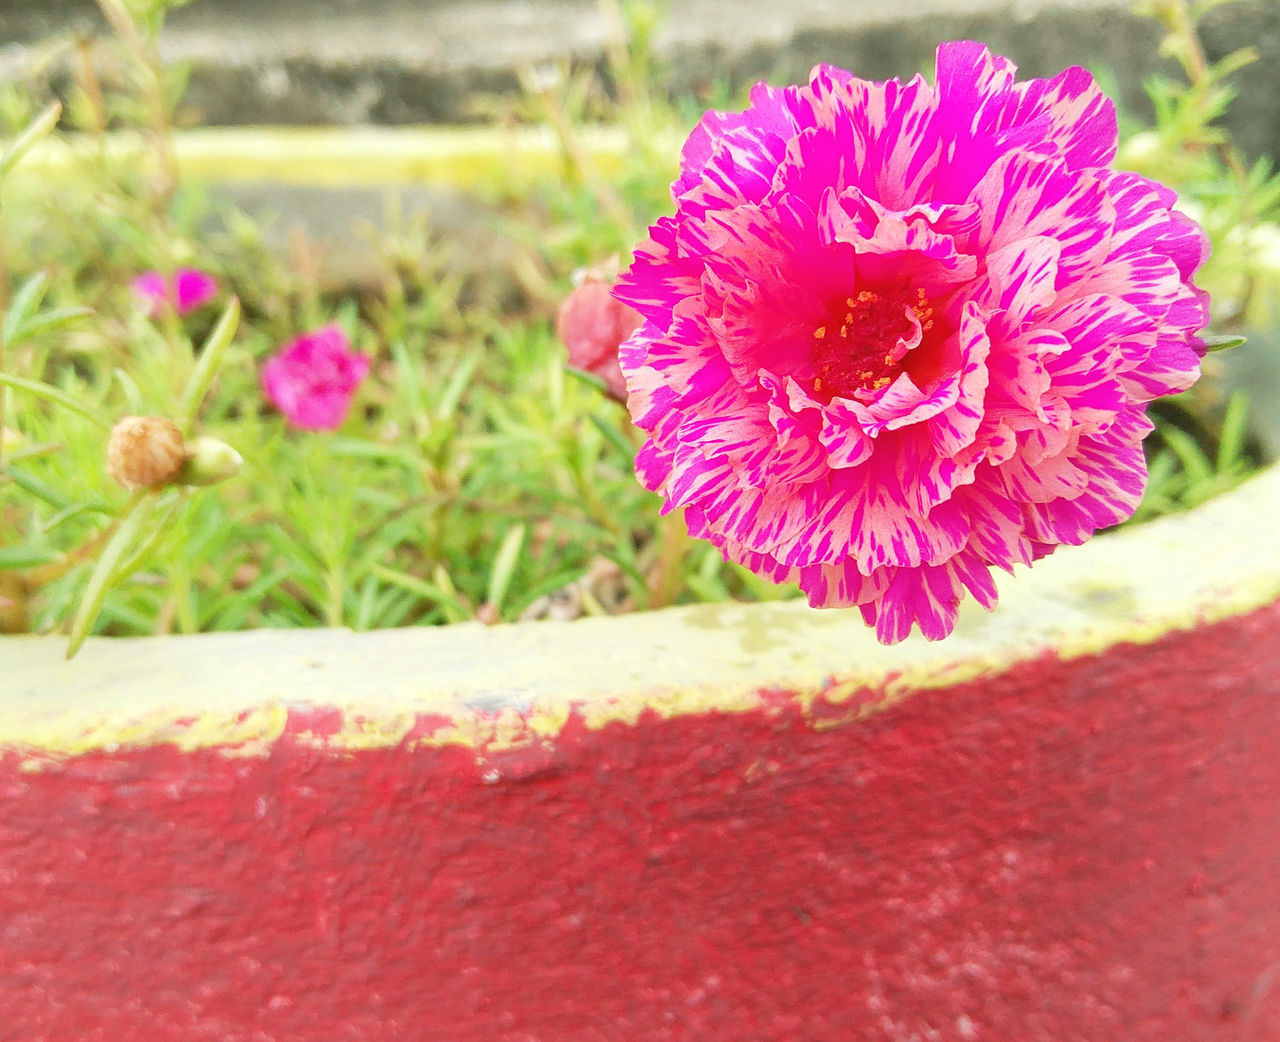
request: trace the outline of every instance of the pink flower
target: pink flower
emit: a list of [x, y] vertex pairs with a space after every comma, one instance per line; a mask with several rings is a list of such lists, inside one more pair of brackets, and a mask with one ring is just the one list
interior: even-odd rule
[[368, 374], [370, 361], [368, 357], [352, 352], [346, 335], [338, 325], [332, 324], [294, 339], [267, 361], [261, 372], [261, 385], [265, 394], [294, 427], [311, 430], [330, 430], [339, 427], [345, 419], [355, 390]]
[[621, 402], [626, 399], [626, 387], [618, 360], [619, 347], [643, 322], [638, 313], [612, 296], [610, 283], [600, 278], [589, 277], [561, 303], [557, 319], [557, 334], [568, 349], [569, 366], [593, 374], [603, 380], [610, 393]]
[[135, 295], [146, 306], [151, 317], [158, 317], [166, 307], [174, 307], [179, 315], [184, 315], [199, 308], [217, 295], [218, 285], [213, 277], [199, 270], [190, 268], [180, 268], [175, 271], [171, 281], [159, 271], [144, 272], [132, 281], [131, 287]]
[[1116, 145], [1115, 109], [1084, 69], [1072, 68], [1051, 79], [1016, 83], [1014, 65], [974, 42], [939, 47], [936, 83], [865, 82], [833, 67], [816, 68], [807, 87], [755, 87], [745, 113], [707, 113], [684, 146], [674, 216], [658, 220], [614, 292], [646, 319], [620, 352], [634, 421], [650, 435], [636, 462], [639, 479], [685, 512], [689, 529], [735, 560], [777, 581], [797, 581], [814, 606], [857, 605], [884, 643], [903, 640], [915, 623], [930, 640], [949, 635], [965, 590], [990, 609], [997, 599], [989, 569], [1033, 561], [1132, 515], [1144, 490], [1146, 403], [1196, 381], [1208, 300], [1190, 281], [1208, 251], [1202, 230], [1172, 208], [1175, 193], [1140, 176], [1108, 170]]

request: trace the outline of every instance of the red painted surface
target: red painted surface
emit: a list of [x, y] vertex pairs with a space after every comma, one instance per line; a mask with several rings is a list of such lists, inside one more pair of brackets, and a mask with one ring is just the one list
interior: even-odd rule
[[815, 731], [781, 696], [773, 712], [646, 719], [593, 732], [572, 721], [558, 744], [486, 762], [465, 749], [326, 753], [285, 738], [268, 758], [235, 759], [156, 748], [79, 758], [40, 773], [19, 773], [12, 757], [0, 774], [0, 1038], [25, 1042], [336, 1042], [386, 1040], [468, 1042], [1277, 1042], [1280, 1024], [1280, 604], [1144, 647], [1117, 646], [1101, 657], [1021, 664], [994, 678], [925, 693], [860, 724]]

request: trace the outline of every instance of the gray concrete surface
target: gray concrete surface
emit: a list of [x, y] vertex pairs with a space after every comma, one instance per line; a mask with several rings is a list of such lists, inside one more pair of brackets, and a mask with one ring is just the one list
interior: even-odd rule
[[[276, 123], [385, 123], [450, 122], [477, 118], [476, 94], [516, 92], [518, 67], [563, 59], [601, 65], [609, 28], [593, 0], [198, 0], [172, 14], [162, 43], [165, 57], [193, 66], [187, 105], [192, 118], [215, 124]], [[665, 81], [673, 90], [698, 92], [717, 82], [738, 85], [763, 77], [793, 80], [824, 59], [877, 79], [926, 67], [938, 40], [978, 37], [1017, 60], [1028, 74], [1047, 74], [1069, 64], [1086, 64], [1112, 79], [1125, 106], [1140, 113], [1147, 108], [1141, 82], [1161, 66], [1155, 48], [1159, 28], [1129, 12], [1126, 0], [765, 0], [670, 0], [657, 44]], [[1212, 57], [1249, 43], [1261, 47], [1265, 59], [1237, 77], [1243, 95], [1231, 122], [1253, 153], [1280, 152], [1280, 4], [1273, 0], [1245, 0], [1213, 12], [1205, 22], [1205, 43]], [[91, 0], [0, 0], [0, 79], [21, 74], [33, 42], [64, 31], [94, 32], [102, 25]]]

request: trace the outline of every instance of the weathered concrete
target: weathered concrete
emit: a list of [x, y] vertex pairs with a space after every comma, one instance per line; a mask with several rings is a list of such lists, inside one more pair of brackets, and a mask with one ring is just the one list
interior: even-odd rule
[[[187, 106], [192, 117], [214, 124], [455, 122], [478, 118], [477, 95], [515, 93], [519, 67], [561, 60], [601, 65], [610, 29], [593, 0], [341, 0], [324, 4], [322, 17], [310, 0], [201, 0], [172, 14], [163, 42], [164, 57], [193, 65]], [[1139, 113], [1148, 109], [1141, 83], [1161, 66], [1156, 50], [1159, 27], [1130, 13], [1127, 0], [788, 0], [679, 0], [655, 40], [665, 82], [672, 90], [700, 92], [719, 82], [738, 86], [762, 77], [795, 80], [822, 59], [879, 79], [928, 67], [937, 41], [963, 37], [979, 38], [1015, 58], [1029, 75], [1049, 73], [1070, 64], [1085, 64], [1113, 78], [1124, 106]], [[1273, 151], [1280, 129], [1280, 5], [1271, 0], [1249, 0], [1212, 12], [1205, 25], [1205, 43], [1212, 57], [1248, 43], [1262, 48], [1264, 59], [1236, 77], [1243, 96], [1230, 121], [1251, 152]], [[12, 43], [0, 56], [0, 77], [19, 75], [26, 51], [22, 45], [68, 28], [91, 33], [100, 23], [90, 0], [0, 0], [0, 40]]]
[[1274, 553], [1280, 468], [1196, 511], [1064, 549], [1003, 586], [994, 616], [967, 605], [952, 639], [879, 647], [854, 612], [818, 613], [801, 604], [711, 605], [585, 621], [372, 632], [294, 631], [92, 642], [69, 664], [57, 638], [0, 639], [0, 1007], [13, 1042], [380, 1042], [393, 1038], [491, 1042], [1276, 1042], [1280, 1023], [1280, 564]]

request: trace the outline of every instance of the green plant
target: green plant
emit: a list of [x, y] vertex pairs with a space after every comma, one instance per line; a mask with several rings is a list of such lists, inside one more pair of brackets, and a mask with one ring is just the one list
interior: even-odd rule
[[[637, 441], [626, 414], [591, 379], [568, 370], [550, 320], [575, 268], [622, 253], [665, 207], [679, 141], [697, 104], [654, 88], [660, 73], [649, 46], [658, 11], [652, 4], [610, 0], [605, 6], [619, 31], [610, 53], [614, 97], [585, 69], [529, 71], [523, 99], [490, 107], [504, 123], [552, 125], [561, 153], [554, 174], [518, 180], [499, 171], [484, 190], [515, 246], [510, 274], [522, 292], [500, 308], [458, 277], [446, 244], [419, 221], [394, 216], [376, 237], [376, 268], [360, 287], [327, 287], [304, 238], [283, 253], [269, 246], [268, 228], [215, 202], [204, 186], [182, 176], [173, 145], [185, 73], [161, 66], [154, 41], [168, 5], [156, 0], [103, 0], [115, 39], [75, 44], [75, 85], [61, 131], [33, 89], [0, 91], [0, 118], [16, 137], [0, 168], [0, 310], [0, 631], [70, 632], [73, 648], [89, 632], [124, 635], [284, 626], [377, 627], [611, 612], [683, 601], [795, 596], [724, 562], [714, 548], [691, 545], [675, 515], [664, 519], [631, 472]], [[1265, 233], [1276, 214], [1276, 182], [1262, 166], [1245, 170], [1212, 124], [1225, 104], [1225, 66], [1197, 62], [1180, 14], [1173, 22], [1190, 80], [1156, 85], [1157, 126], [1130, 138], [1124, 160], [1173, 184], [1201, 209], [1218, 250], [1211, 278], [1237, 326], [1267, 297], [1268, 270], [1256, 250], [1235, 250], [1240, 235]], [[1252, 469], [1242, 398], [1217, 411], [1211, 386], [1185, 409], [1163, 415], [1152, 442], [1151, 491], [1141, 517], [1182, 509], [1228, 486]], [[329, 322], [338, 322], [373, 366], [342, 428], [329, 434], [292, 430], [261, 396], [259, 363], [290, 336]], [[128, 493], [104, 473], [106, 431], [125, 414], [168, 416], [189, 435], [213, 436], [242, 453], [245, 465], [236, 478], [202, 491], [179, 485]], [[216, 275], [224, 286], [221, 308], [148, 316], [128, 288], [141, 270], [169, 272], [194, 264]], [[18, 158], [47, 133], [38, 169], [26, 176]], [[86, 47], [124, 74], [101, 77]], [[223, 231], [205, 231], [215, 212]]]

